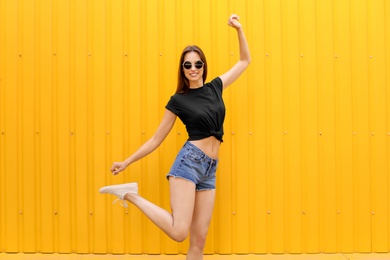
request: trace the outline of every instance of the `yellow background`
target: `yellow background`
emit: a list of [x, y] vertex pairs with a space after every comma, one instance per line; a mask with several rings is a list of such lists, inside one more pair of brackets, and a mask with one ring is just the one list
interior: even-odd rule
[[226, 26], [230, 13], [239, 13], [250, 47], [253, 62], [242, 77], [224, 92], [227, 109], [224, 142], [221, 149], [215, 209], [205, 253], [238, 254], [257, 253], [388, 252], [390, 247], [390, 177], [389, 172], [390, 140], [390, 1], [386, 0], [176, 0], [0, 0], [0, 252], [24, 252], [168, 254], [185, 253], [189, 242], [174, 243], [132, 206], [127, 210], [112, 202], [115, 197], [98, 194], [98, 188], [109, 184], [138, 181], [141, 195], [169, 210], [168, 184], [165, 177], [177, 152], [187, 137], [184, 127], [179, 121], [161, 147], [148, 157], [129, 167], [125, 173], [115, 177], [109, 173], [110, 163], [126, 158], [154, 133], [164, 112], [164, 106], [176, 88], [178, 62], [181, 51], [187, 44], [197, 44], [206, 52], [209, 68], [208, 81], [224, 72], [238, 60], [238, 48], [235, 30]]

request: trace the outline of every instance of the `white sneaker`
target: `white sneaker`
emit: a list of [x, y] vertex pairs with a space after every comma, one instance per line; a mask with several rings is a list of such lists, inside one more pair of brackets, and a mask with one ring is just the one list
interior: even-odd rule
[[120, 199], [125, 203], [121, 204], [121, 205], [127, 208], [128, 206], [124, 199], [124, 196], [129, 193], [138, 194], [138, 184], [134, 182], [135, 183], [130, 183], [115, 185], [108, 186], [102, 187], [99, 191], [100, 193], [105, 194], [110, 194], [114, 195], [118, 197], [119, 198], [112, 203], [114, 203]]

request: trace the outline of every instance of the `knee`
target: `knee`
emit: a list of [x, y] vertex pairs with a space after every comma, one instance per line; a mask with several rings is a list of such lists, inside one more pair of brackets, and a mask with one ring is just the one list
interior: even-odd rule
[[190, 247], [194, 250], [202, 252], [204, 248], [205, 247], [207, 234], [203, 234], [205, 235], [199, 235], [191, 236], [190, 243]]
[[176, 233], [172, 235], [174, 236], [171, 236], [172, 239], [177, 242], [182, 242], [186, 239], [188, 235], [188, 231], [184, 230], [180, 230], [176, 232], [174, 232]]

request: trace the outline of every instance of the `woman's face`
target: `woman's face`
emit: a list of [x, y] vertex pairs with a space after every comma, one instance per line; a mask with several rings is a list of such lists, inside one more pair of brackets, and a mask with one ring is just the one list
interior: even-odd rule
[[191, 68], [187, 69], [183, 66], [182, 67], [183, 70], [186, 78], [189, 80], [190, 88], [197, 88], [203, 86], [204, 83], [203, 80], [204, 65], [199, 69], [194, 65], [198, 62], [201, 61], [200, 57], [198, 53], [194, 51], [185, 54], [184, 59], [184, 63], [189, 62], [191, 63]]

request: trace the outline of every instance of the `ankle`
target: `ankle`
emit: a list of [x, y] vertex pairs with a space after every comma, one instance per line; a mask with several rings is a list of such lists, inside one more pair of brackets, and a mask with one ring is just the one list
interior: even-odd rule
[[128, 193], [124, 195], [124, 199], [130, 202], [132, 202], [136, 200], [139, 195], [134, 193]]

